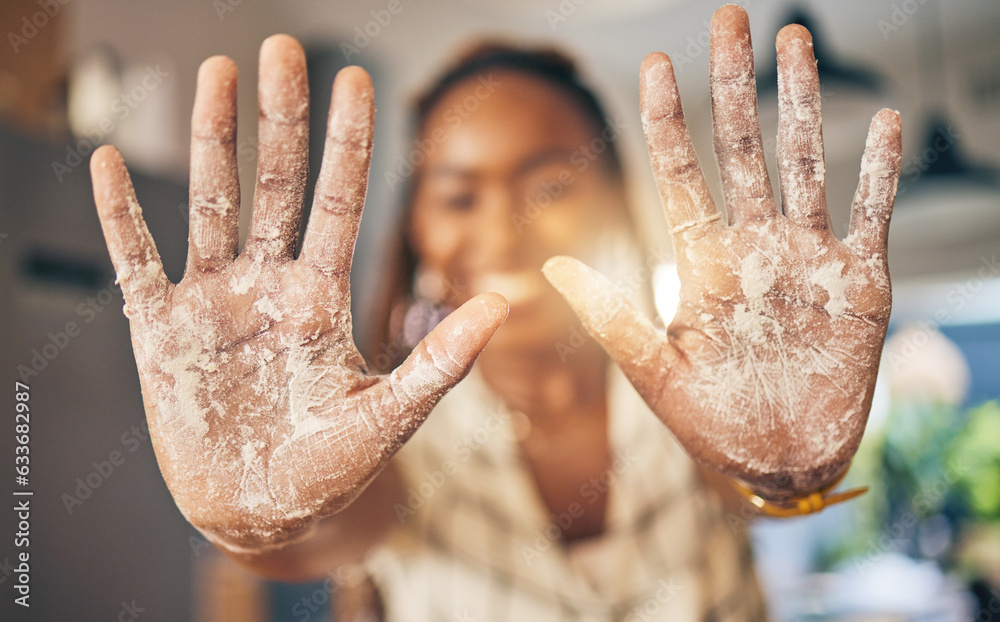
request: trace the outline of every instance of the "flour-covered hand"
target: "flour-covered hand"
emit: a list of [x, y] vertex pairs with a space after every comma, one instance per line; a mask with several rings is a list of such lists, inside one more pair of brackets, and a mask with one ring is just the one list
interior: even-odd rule
[[746, 12], [729, 5], [716, 12], [711, 26], [711, 84], [716, 158], [721, 171], [728, 219], [713, 204], [688, 134], [670, 60], [664, 54], [649, 54], [641, 68], [642, 116], [653, 168], [671, 227], [681, 285], [679, 310], [663, 336], [597, 272], [565, 256], [551, 259], [544, 270], [651, 407], [699, 464], [745, 482], [771, 499], [780, 500], [814, 490], [842, 473], [857, 449], [866, 425], [891, 303], [885, 244], [901, 161], [899, 115], [889, 110], [880, 110], [871, 123], [847, 238], [839, 241], [831, 228], [826, 202], [818, 75], [809, 32], [798, 25], [786, 26], [777, 36], [779, 91], [778, 169], [781, 192], [781, 210], [772, 194], [759, 130], [752, 50]]
[[474, 298], [444, 320], [395, 372], [385, 376], [370, 376], [352, 338], [349, 281], [353, 249], [364, 202], [371, 151], [374, 109], [370, 77], [357, 66], [342, 70], [335, 82], [322, 167], [300, 256], [294, 260], [307, 175], [308, 97], [304, 52], [294, 38], [280, 35], [265, 40], [260, 53], [258, 170], [251, 226], [245, 248], [237, 254], [240, 199], [236, 159], [236, 67], [228, 58], [214, 57], [201, 66], [192, 121], [191, 205], [188, 261], [183, 279], [176, 286], [167, 280], [120, 154], [109, 146], [95, 152], [91, 165], [97, 209], [125, 300], [151, 437], [160, 469], [179, 509], [207, 538], [236, 552], [258, 552], [304, 537], [318, 520], [349, 505], [421, 423], [439, 398], [465, 375], [506, 314], [506, 302], [495, 293]]

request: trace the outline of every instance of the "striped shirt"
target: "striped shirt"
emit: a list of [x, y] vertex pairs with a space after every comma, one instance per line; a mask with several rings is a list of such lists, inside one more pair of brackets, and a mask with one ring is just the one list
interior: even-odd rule
[[[388, 622], [488, 622], [513, 621], [648, 622], [665, 620], [736, 621], [767, 619], [745, 530], [731, 526], [717, 497], [703, 486], [694, 465], [663, 424], [651, 412], [614, 365], [609, 373], [609, 432], [613, 464], [603, 475], [581, 486], [577, 505], [556, 516], [547, 511], [518, 448], [510, 413], [475, 371], [446, 396], [396, 458], [407, 485], [407, 499], [394, 507], [399, 524], [365, 562], [383, 597]], [[600, 489], [607, 490], [605, 531], [599, 536], [566, 545], [561, 536], [575, 507], [581, 511], [598, 501]]]

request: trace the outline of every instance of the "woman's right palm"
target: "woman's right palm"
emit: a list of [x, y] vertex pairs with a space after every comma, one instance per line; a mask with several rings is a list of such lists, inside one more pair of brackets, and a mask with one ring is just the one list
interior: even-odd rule
[[91, 164], [96, 202], [109, 250], [124, 293], [149, 426], [160, 469], [179, 508], [208, 538], [231, 549], [256, 551], [301, 537], [319, 519], [350, 504], [420, 424], [440, 397], [463, 377], [507, 313], [505, 301], [495, 293], [475, 298], [447, 318], [418, 346], [403, 365], [387, 376], [369, 376], [352, 339], [349, 281], [352, 254], [366, 189], [374, 112], [370, 79], [361, 68], [347, 68], [336, 79], [324, 157], [300, 258], [293, 259], [306, 180], [308, 105], [304, 56], [298, 42], [280, 34], [265, 41], [261, 49], [258, 171], [252, 221], [246, 248], [237, 256], [239, 197], [236, 162], [236, 68], [221, 56], [205, 61], [200, 71], [192, 124], [191, 210], [188, 261], [184, 277], [176, 286], [167, 281], [120, 155], [108, 146], [96, 151]]

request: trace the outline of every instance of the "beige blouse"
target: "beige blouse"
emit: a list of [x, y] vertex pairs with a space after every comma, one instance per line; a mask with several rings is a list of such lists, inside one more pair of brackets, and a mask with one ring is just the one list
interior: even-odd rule
[[570, 512], [555, 516], [549, 514], [519, 453], [510, 413], [474, 372], [447, 395], [396, 458], [407, 482], [407, 501], [394, 506], [399, 525], [365, 563], [383, 597], [389, 622], [610, 621], [765, 620], [766, 615], [742, 521], [727, 521], [719, 499], [701, 485], [694, 464], [617, 369], [609, 373], [610, 438], [613, 462], [608, 472], [580, 487], [578, 504], [568, 509], [577, 516], [596, 500], [598, 487], [607, 487], [606, 531], [600, 536], [565, 546], [560, 532], [575, 518]]

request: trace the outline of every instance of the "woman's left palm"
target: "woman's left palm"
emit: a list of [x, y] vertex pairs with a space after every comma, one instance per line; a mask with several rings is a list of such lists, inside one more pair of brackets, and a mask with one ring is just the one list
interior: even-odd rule
[[778, 34], [779, 102], [778, 170], [782, 195], [781, 210], [771, 191], [759, 132], [752, 49], [746, 12], [732, 4], [719, 10], [712, 20], [711, 70], [715, 147], [725, 193], [728, 222], [712, 201], [688, 135], [670, 59], [661, 53], [648, 55], [641, 70], [642, 114], [651, 160], [670, 223], [681, 284], [680, 305], [666, 335], [660, 333], [600, 275], [570, 257], [550, 259], [544, 270], [651, 407], [699, 464], [737, 478], [775, 500], [813, 491], [842, 473], [857, 449], [867, 420], [891, 303], [885, 241], [901, 162], [899, 115], [884, 109], [872, 120], [847, 240], [837, 240], [827, 214], [818, 75], [809, 32], [800, 26], [788, 26]]

